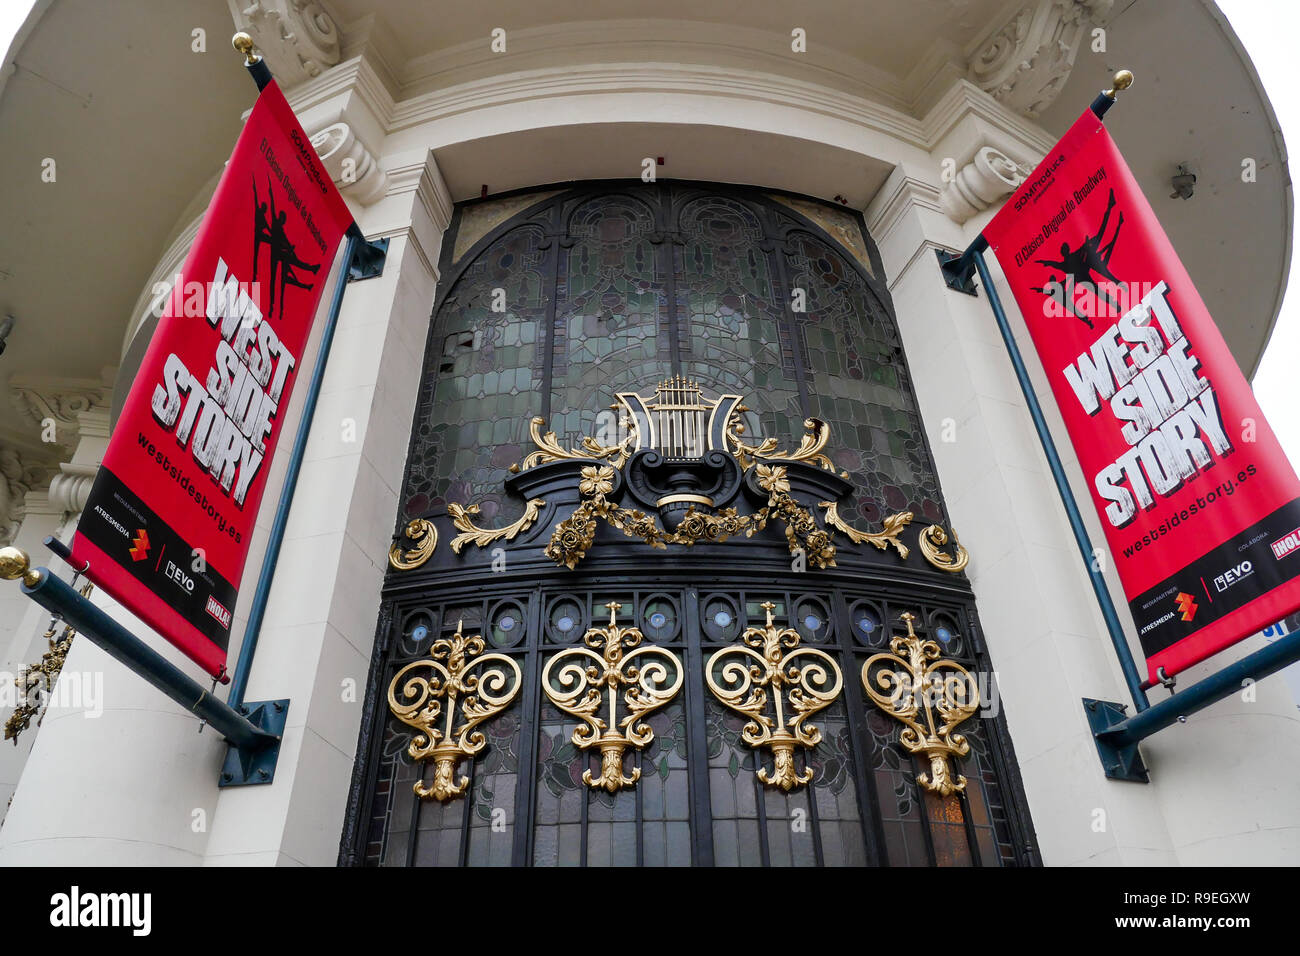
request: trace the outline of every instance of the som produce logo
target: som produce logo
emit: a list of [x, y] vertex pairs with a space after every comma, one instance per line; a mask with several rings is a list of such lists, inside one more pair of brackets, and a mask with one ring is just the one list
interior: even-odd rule
[[1198, 608], [1192, 595], [1180, 591], [1176, 597], [1176, 606], [1181, 615], [1181, 620], [1185, 622], [1192, 621]]

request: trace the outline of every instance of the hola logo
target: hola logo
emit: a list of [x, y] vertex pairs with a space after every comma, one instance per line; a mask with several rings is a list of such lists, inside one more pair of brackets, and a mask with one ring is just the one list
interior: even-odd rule
[[1300, 549], [1300, 527], [1283, 536], [1270, 545], [1276, 559], [1279, 560]]
[[1181, 618], [1184, 622], [1188, 622], [1193, 619], [1198, 607], [1191, 595], [1184, 593], [1180, 591], [1176, 597], [1177, 610], [1181, 613]]
[[132, 546], [129, 550], [132, 560], [137, 562], [146, 558], [150, 545], [145, 529], [138, 529], [136, 536], [132, 541]]

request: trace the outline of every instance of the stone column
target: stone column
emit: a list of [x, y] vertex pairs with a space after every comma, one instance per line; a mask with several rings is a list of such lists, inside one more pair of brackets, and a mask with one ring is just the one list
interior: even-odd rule
[[[346, 297], [295, 496], [248, 687], [248, 700], [291, 698], [288, 721], [274, 785], [221, 791], [204, 863], [215, 865], [333, 865], [336, 861], [378, 613], [380, 592], [394, 525], [437, 275], [434, 266], [451, 210], [450, 198], [431, 154], [425, 151], [411, 156], [388, 158], [389, 195], [363, 213], [360, 225], [368, 236], [391, 238], [383, 276], [351, 285]], [[269, 491], [248, 567], [257, 569], [276, 501]], [[246, 575], [245, 599], [253, 585]]]

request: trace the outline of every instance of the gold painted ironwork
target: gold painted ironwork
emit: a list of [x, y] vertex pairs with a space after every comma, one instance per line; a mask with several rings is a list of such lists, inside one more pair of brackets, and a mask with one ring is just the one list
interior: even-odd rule
[[[25, 667], [20, 676], [12, 678], [20, 702], [4, 724], [4, 739], [13, 740], [16, 747], [19, 735], [30, 726], [34, 718], [38, 727], [43, 719], [42, 713], [47, 702], [43, 697], [51, 692], [64, 666], [68, 652], [77, 632], [71, 625], [65, 623], [56, 638], [57, 620], [52, 616], [44, 636], [48, 648], [38, 663]], [[87, 580], [79, 590], [82, 597], [89, 598], [95, 586]], [[26, 571], [27, 556], [22, 552], [22, 571]], [[0, 561], [9, 556], [0, 552]], [[19, 550], [6, 548], [5, 552]]]
[[546, 420], [540, 417], [533, 417], [530, 422], [530, 436], [538, 449], [525, 456], [522, 463], [511, 465], [509, 470], [513, 473], [528, 469], [542, 463], [560, 460], [576, 460], [607, 459], [616, 468], [621, 468], [636, 449], [638, 437], [635, 421], [625, 416], [620, 422], [620, 427], [628, 429], [628, 435], [616, 445], [604, 445], [589, 437], [584, 437], [581, 442], [581, 450], [566, 449], [559, 444], [553, 430], [542, 434], [541, 429]]
[[398, 570], [410, 570], [422, 566], [434, 552], [438, 539], [437, 529], [431, 521], [423, 518], [416, 518], [409, 522], [405, 530], [405, 537], [415, 544], [412, 548], [404, 549], [400, 542], [394, 542], [389, 551], [389, 562], [391, 567]]
[[[822, 501], [824, 527], [819, 527], [813, 512], [792, 495], [787, 465], [797, 462], [837, 472], [826, 451], [831, 430], [823, 420], [808, 417], [800, 444], [793, 452], [779, 451], [774, 437], [747, 444], [741, 414], [750, 410], [733, 394], [706, 400], [698, 382], [676, 376], [657, 385], [653, 397], [621, 392], [611, 408], [620, 411], [620, 441], [609, 445], [585, 436], [576, 450], [559, 445], [554, 431], [542, 432], [544, 418], [531, 418], [530, 433], [535, 449], [509, 469], [515, 473], [552, 461], [591, 462], [582, 468], [579, 482], [580, 502], [572, 513], [555, 524], [544, 553], [558, 564], [574, 569], [590, 550], [600, 521], [655, 548], [724, 541], [743, 532], [749, 538], [775, 520], [781, 521], [790, 552], [818, 570], [836, 566], [835, 532], [843, 533], [855, 544], [868, 543], [885, 552], [892, 546], [903, 561], [911, 552], [900, 536], [915, 518], [911, 511], [889, 515], [878, 532], [853, 527], [838, 513], [838, 502]], [[715, 434], [743, 471], [753, 471], [758, 486], [769, 496], [764, 506], [746, 515], [733, 508], [716, 509], [710, 495], [683, 491], [669, 493], [656, 501], [656, 507], [687, 503], [674, 532], [661, 527], [655, 515], [610, 502], [615, 476], [640, 448], [653, 448], [666, 458], [694, 458], [714, 449]], [[450, 504], [447, 511], [459, 533], [449, 544], [456, 555], [470, 542], [481, 548], [500, 540], [512, 541], [536, 522], [546, 501], [534, 497], [517, 521], [498, 529], [480, 527], [472, 519], [480, 513], [477, 505]], [[954, 574], [964, 569], [970, 557], [952, 532], [954, 554], [944, 552], [949, 532], [933, 524], [920, 533], [919, 547], [929, 564]], [[390, 551], [390, 564], [401, 571], [421, 566], [436, 547], [437, 531], [425, 518], [408, 524], [407, 536], [416, 546], [404, 550], [396, 543]]]
[[[680, 658], [669, 650], [643, 643], [643, 634], [638, 628], [617, 626], [616, 613], [623, 606], [614, 600], [604, 605], [611, 612], [608, 626], [590, 628], [583, 637], [586, 647], [575, 647], [559, 652], [546, 663], [542, 675], [542, 689], [557, 707], [585, 722], [572, 733], [572, 744], [583, 750], [598, 746], [601, 754], [601, 774], [596, 778], [588, 768], [581, 778], [588, 786], [613, 792], [634, 786], [641, 776], [640, 768], [633, 767], [630, 776], [624, 774], [623, 763], [626, 748], [644, 749], [653, 739], [653, 730], [642, 720], [647, 714], [669, 702], [680, 690], [684, 674]], [[627, 711], [620, 717], [618, 706], [620, 688]], [[607, 718], [602, 718], [598, 711], [607, 706]]]
[[700, 458], [709, 447], [708, 422], [716, 402], [705, 402], [698, 382], [674, 376], [657, 385], [654, 399], [645, 403], [650, 415], [652, 431], [651, 446], [667, 459]]
[[942, 570], [952, 573], [958, 573], [965, 569], [969, 562], [969, 552], [960, 544], [954, 528], [951, 533], [954, 554], [950, 556], [940, 549], [948, 543], [948, 534], [940, 525], [931, 525], [921, 531], [918, 541], [920, 551], [926, 560], [932, 565]]
[[[460, 760], [474, 757], [486, 746], [486, 737], [477, 727], [507, 707], [517, 696], [522, 685], [520, 666], [509, 656], [496, 652], [484, 654], [485, 644], [480, 634], [464, 638], [460, 621], [453, 637], [435, 640], [429, 658], [407, 664], [394, 677], [388, 689], [388, 702], [393, 715], [416, 730], [407, 751], [416, 762], [434, 761], [434, 780], [427, 787], [421, 778], [414, 783], [413, 790], [422, 799], [436, 799], [444, 802], [463, 795], [469, 785], [469, 777], [456, 777]], [[403, 701], [398, 699], [399, 685]]]
[[662, 497], [656, 500], [655, 504], [659, 507], [672, 503], [698, 503], [710, 508], [714, 505], [714, 499], [708, 496], [690, 493], [674, 493]]
[[[739, 413], [751, 410], [747, 406], [737, 405], [728, 420], [724, 431], [730, 450], [743, 469], [747, 469], [759, 461], [799, 461], [818, 465], [824, 470], [836, 473], [837, 469], [823, 451], [829, 440], [829, 426], [822, 419], [810, 418], [804, 420], [805, 434], [795, 452], [785, 453], [777, 450], [776, 438], [766, 438], [756, 445], [746, 444], [741, 437], [746, 429]], [[840, 477], [848, 478], [847, 471], [839, 471]]]
[[582, 468], [579, 489], [584, 498], [571, 515], [556, 525], [545, 551], [548, 557], [572, 570], [585, 557], [593, 542], [599, 518], [630, 537], [638, 538], [655, 548], [665, 548], [669, 543], [690, 546], [700, 541], [720, 542], [742, 532], [748, 537], [761, 530], [773, 519], [782, 521], [791, 554], [804, 554], [809, 564], [817, 568], [835, 567], [835, 549], [829, 533], [817, 527], [813, 515], [791, 496], [787, 468], [779, 465], [757, 465], [758, 485], [769, 494], [768, 503], [751, 515], [741, 515], [732, 507], [712, 514], [697, 511], [693, 505], [685, 512], [676, 532], [669, 532], [660, 527], [655, 518], [639, 510], [625, 509], [604, 497], [612, 491], [614, 471], [610, 466], [593, 465]]
[[838, 502], [819, 502], [819, 507], [825, 510], [824, 520], [826, 524], [844, 533], [855, 543], [868, 542], [884, 552], [891, 545], [896, 549], [901, 559], [907, 559], [910, 549], [900, 541], [900, 536], [905, 527], [912, 522], [914, 516], [912, 512], [897, 513], [884, 518], [884, 528], [878, 532], [868, 532], [852, 527], [838, 513]]
[[[773, 769], [759, 768], [758, 780], [788, 792], [813, 780], [816, 772], [808, 766], [801, 772], [796, 769], [794, 753], [796, 745], [811, 749], [821, 741], [821, 730], [806, 719], [832, 703], [842, 688], [842, 675], [836, 662], [821, 650], [800, 645], [800, 634], [792, 628], [777, 629], [772, 618], [775, 605], [769, 601], [761, 605], [766, 611], [766, 626], [746, 628], [741, 637], [742, 645], [723, 648], [708, 658], [705, 675], [710, 690], [725, 706], [748, 718], [740, 737], [752, 747], [769, 747], [773, 758]], [[774, 717], [768, 715], [769, 695], [773, 705]], [[794, 715], [787, 725], [787, 707]]]
[[[915, 616], [907, 611], [900, 616], [907, 628], [907, 635], [894, 635], [890, 644], [891, 652], [874, 655], [863, 664], [861, 677], [866, 693], [879, 708], [901, 722], [900, 743], [910, 753], [924, 755], [930, 761], [930, 772], [917, 775], [917, 780], [925, 789], [946, 796], [965, 789], [966, 777], [953, 775], [948, 761], [954, 756], [963, 756], [969, 752], [969, 744], [963, 735], [953, 732], [957, 726], [975, 713], [979, 706], [978, 688], [969, 672], [957, 662], [940, 658], [940, 647], [934, 640], [921, 640], [914, 632]], [[936, 710], [940, 719], [936, 725]]]
[[454, 526], [464, 533], [453, 538], [449, 545], [454, 553], [459, 554], [466, 543], [472, 543], [481, 549], [498, 540], [512, 540], [518, 535], [533, 525], [546, 501], [541, 498], [533, 498], [526, 502], [524, 514], [513, 523], [498, 529], [482, 529], [473, 523], [472, 518], [480, 513], [479, 506], [475, 504], [465, 505], [450, 502], [447, 506], [447, 510]]

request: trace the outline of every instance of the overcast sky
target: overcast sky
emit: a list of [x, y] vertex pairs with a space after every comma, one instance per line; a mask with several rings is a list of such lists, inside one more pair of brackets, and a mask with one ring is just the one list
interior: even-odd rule
[[[1288, 150], [1300, 148], [1300, 66], [1293, 41], [1300, 29], [1300, 0], [1217, 0], [1253, 61], [1279, 121]], [[1257, 400], [1293, 464], [1300, 470], [1300, 269], [1300, 245], [1294, 237], [1290, 276], [1281, 312], [1253, 383]]]
[[[1294, 39], [1300, 35], [1300, 0], [1217, 0], [1253, 61], [1281, 125], [1286, 144], [1293, 149], [1300, 142], [1300, 64]], [[1290, 279], [1280, 316], [1253, 383], [1258, 401], [1292, 462], [1300, 468], [1300, 285], [1300, 242], [1294, 244]], [[0, 0], [0, 51], [7, 51], [14, 35], [32, 4], [32, 0]], [[1165, 0], [1172, 9], [1175, 3]]]

